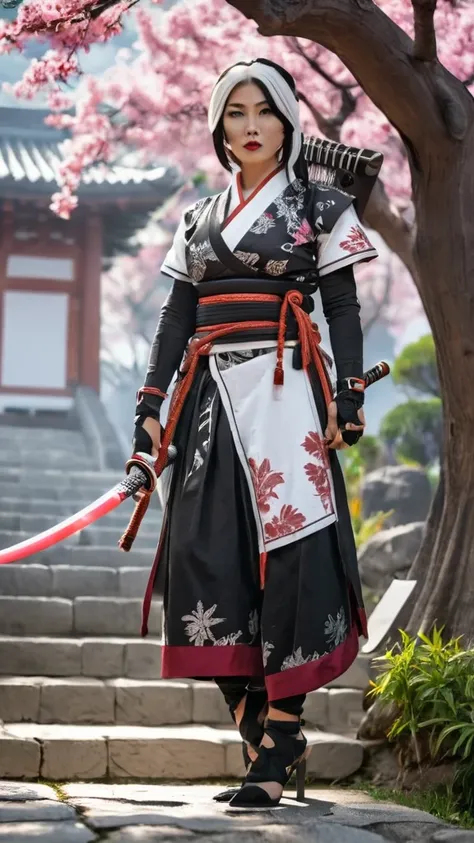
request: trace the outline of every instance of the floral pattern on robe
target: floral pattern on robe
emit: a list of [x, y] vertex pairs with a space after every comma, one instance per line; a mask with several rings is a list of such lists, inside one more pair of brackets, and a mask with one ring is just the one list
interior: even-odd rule
[[223, 265], [213, 250], [210, 240], [210, 217], [216, 202], [223, 206], [219, 219], [222, 239], [242, 265], [241, 277], [250, 276], [276, 277], [297, 281], [316, 280], [318, 275], [323, 275], [343, 266], [374, 258], [377, 254], [357, 216], [353, 204], [353, 197], [341, 190], [312, 183], [307, 185], [298, 178], [289, 183], [285, 171], [279, 170], [245, 201], [242, 196], [238, 173], [227, 190], [220, 194], [202, 199], [185, 212], [161, 271], [174, 278], [199, 283], [214, 279], [235, 276], [235, 270]]

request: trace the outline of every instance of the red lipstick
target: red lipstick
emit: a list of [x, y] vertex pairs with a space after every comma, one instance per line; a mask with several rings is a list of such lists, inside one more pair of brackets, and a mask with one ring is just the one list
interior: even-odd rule
[[253, 142], [249, 142], [243, 147], [250, 151], [255, 151], [263, 146], [258, 142], [254, 141]]

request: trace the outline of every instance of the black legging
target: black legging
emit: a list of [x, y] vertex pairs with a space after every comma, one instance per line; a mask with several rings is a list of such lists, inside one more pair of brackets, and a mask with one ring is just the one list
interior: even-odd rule
[[[264, 686], [257, 684], [251, 677], [240, 676], [236, 677], [218, 677], [213, 679], [221, 691], [225, 699], [231, 713], [233, 715], [238, 705], [244, 696], [254, 690], [262, 690]], [[271, 700], [271, 706], [286, 713], [297, 716], [301, 716], [306, 696], [305, 694], [301, 694], [275, 700]]]

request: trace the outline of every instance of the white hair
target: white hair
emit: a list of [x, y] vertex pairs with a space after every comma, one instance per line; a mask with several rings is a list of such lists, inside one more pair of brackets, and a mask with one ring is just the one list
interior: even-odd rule
[[227, 100], [232, 90], [238, 85], [256, 80], [262, 82], [267, 88], [279, 110], [286, 117], [293, 127], [292, 144], [288, 161], [288, 168], [291, 180], [295, 175], [293, 169], [301, 151], [302, 139], [298, 101], [293, 91], [282, 75], [274, 68], [257, 60], [248, 65], [238, 64], [231, 68], [215, 85], [211, 97], [208, 114], [208, 124], [210, 132], [214, 132], [223, 114]]

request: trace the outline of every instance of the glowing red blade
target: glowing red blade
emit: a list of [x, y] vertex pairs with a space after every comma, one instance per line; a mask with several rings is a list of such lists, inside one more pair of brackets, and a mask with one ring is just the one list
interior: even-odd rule
[[133, 477], [129, 476], [113, 488], [87, 506], [48, 530], [0, 551], [0, 564], [15, 562], [53, 546], [98, 520], [117, 507], [126, 499], [134, 494], [142, 487], [146, 477], [138, 470]]

